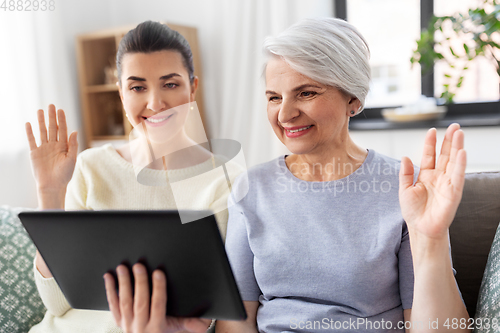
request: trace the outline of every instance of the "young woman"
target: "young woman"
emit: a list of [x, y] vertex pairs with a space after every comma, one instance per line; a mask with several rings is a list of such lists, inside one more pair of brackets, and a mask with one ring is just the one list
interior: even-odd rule
[[[466, 156], [464, 149], [464, 135], [457, 123], [448, 127], [438, 159], [436, 155], [436, 129], [431, 129], [426, 135], [421, 166], [418, 172], [407, 157], [400, 162], [359, 146], [350, 137], [348, 127], [350, 118], [363, 110], [370, 83], [369, 50], [364, 39], [353, 26], [339, 19], [322, 18], [303, 21], [291, 27], [275, 38], [267, 39], [264, 48], [269, 59], [265, 70], [268, 119], [276, 135], [292, 153], [251, 169], [248, 173], [250, 187], [247, 195], [232, 207], [230, 198], [226, 248], [248, 315], [245, 322], [217, 321], [216, 332], [413, 332], [448, 331], [465, 332], [468, 316], [454, 277], [449, 250], [448, 230], [460, 202], [465, 178]], [[110, 292], [115, 313], [134, 323], [134, 332], [168, 332], [147, 322], [147, 311], [137, 307], [132, 311], [123, 311], [126, 307], [118, 307], [118, 298]], [[165, 300], [165, 285], [153, 283], [152, 306], [159, 307]], [[150, 298], [143, 280], [136, 290], [135, 299], [139, 303]], [[235, 183], [232, 193], [238, 193], [240, 187]], [[128, 281], [122, 281], [120, 288], [127, 286]]]
[[[128, 145], [115, 149], [110, 145], [86, 150], [77, 157], [77, 147], [76, 132], [68, 136], [64, 112], [50, 105], [48, 111], [48, 132], [45, 123], [43, 110], [38, 111], [41, 144], [37, 146], [29, 122], [26, 126], [34, 175], [37, 183], [39, 205], [41, 209], [171, 209], [179, 208], [208, 209], [219, 206], [227, 201], [226, 178], [211, 178], [204, 184], [197, 183], [195, 187], [183, 186], [185, 193], [173, 192], [168, 183], [181, 179], [185, 179], [211, 169], [217, 162], [218, 158], [192, 140], [186, 133], [184, 127], [188, 113], [193, 105], [198, 79], [194, 74], [191, 50], [186, 40], [177, 32], [159, 23], [146, 21], [127, 33], [120, 43], [117, 55], [119, 93], [128, 119], [136, 129], [148, 134], [149, 143], [162, 150], [163, 154], [141, 171], [141, 182], [137, 178], [137, 155], [141, 153], [137, 147]], [[47, 313], [41, 323], [32, 328], [31, 332], [121, 332], [110, 312], [72, 310], [38, 251], [35, 260], [35, 278], [39, 292], [47, 309]], [[188, 329], [205, 332], [211, 320], [189, 319], [172, 319], [171, 323], [177, 330]], [[227, 210], [223, 210], [215, 215], [221, 232], [224, 236], [227, 220]], [[127, 269], [122, 265], [118, 270], [118, 276], [121, 281]], [[181, 159], [169, 153], [181, 150], [185, 151]], [[181, 208], [175, 200], [179, 194], [184, 198]], [[230, 177], [234, 176], [239, 170], [229, 168]], [[166, 184], [166, 186], [148, 186], [143, 184]], [[203, 191], [198, 191], [197, 186], [203, 186]]]

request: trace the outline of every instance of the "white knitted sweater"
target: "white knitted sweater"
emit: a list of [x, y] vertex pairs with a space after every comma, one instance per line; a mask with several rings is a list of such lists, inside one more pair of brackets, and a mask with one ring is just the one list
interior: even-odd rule
[[[228, 191], [226, 178], [223, 173], [214, 170], [207, 173], [199, 172], [202, 170], [211, 169], [212, 163], [211, 159], [189, 168], [168, 171], [168, 178], [171, 182], [170, 186], [142, 186], [136, 179], [133, 165], [122, 158], [112, 146], [109, 144], [102, 147], [89, 149], [81, 153], [78, 157], [73, 177], [68, 186], [65, 206], [67, 210], [75, 210], [90, 209], [94, 210], [117, 209], [210, 209], [215, 210], [217, 222], [223, 238], [225, 237], [228, 215], [226, 207]], [[35, 267], [35, 279], [37, 287], [47, 312], [43, 320], [29, 331], [30, 333], [49, 332], [83, 332], [101, 333], [123, 332], [115, 324], [110, 312], [71, 309], [54, 278], [44, 278]], [[166, 179], [166, 171], [148, 169], [143, 175], [152, 183]], [[228, 171], [231, 181], [242, 170], [233, 165], [229, 165]], [[189, 175], [198, 175], [192, 179]], [[184, 181], [174, 182], [180, 179]]]

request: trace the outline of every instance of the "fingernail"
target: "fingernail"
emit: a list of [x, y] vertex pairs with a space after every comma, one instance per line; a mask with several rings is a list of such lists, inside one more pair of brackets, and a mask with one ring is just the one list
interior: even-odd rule
[[120, 275], [126, 275], [126, 271], [125, 267], [121, 266], [117, 267], [117, 274]]
[[155, 271], [153, 276], [155, 280], [156, 278], [156, 280], [160, 280], [162, 279], [162, 275], [159, 271]]
[[135, 274], [145, 274], [145, 270], [143, 266], [137, 265], [136, 264], [133, 268]]

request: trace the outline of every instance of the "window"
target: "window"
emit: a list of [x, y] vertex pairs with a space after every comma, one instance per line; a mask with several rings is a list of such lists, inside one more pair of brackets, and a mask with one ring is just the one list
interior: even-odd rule
[[420, 26], [419, 15], [414, 14], [419, 12], [420, 0], [347, 0], [347, 13], [349, 22], [353, 24], [367, 40], [371, 52], [370, 62], [372, 73], [372, 79], [369, 93], [366, 100], [366, 108], [402, 105], [416, 101], [421, 94], [420, 83], [420, 69], [419, 65], [411, 67], [410, 60], [415, 41], [420, 35]]
[[[442, 76], [445, 66], [437, 63], [432, 74], [421, 75], [419, 67], [410, 70], [409, 60], [411, 56], [411, 51], [416, 47], [415, 42], [419, 37], [421, 27], [426, 28], [433, 13], [437, 15], [446, 15], [460, 10], [465, 12], [481, 0], [398, 0], [334, 0], [336, 17], [345, 19], [357, 27], [367, 40], [371, 49], [372, 55], [371, 61], [373, 81], [371, 86], [372, 92], [367, 98], [367, 111], [351, 120], [362, 121], [366, 118], [381, 121], [381, 109], [410, 103], [421, 94], [428, 96], [440, 96], [442, 89]], [[479, 59], [468, 71], [467, 76], [454, 104], [448, 106], [448, 112], [445, 120], [432, 125], [439, 127], [445, 127], [453, 121], [458, 121], [464, 126], [500, 125], [499, 79], [492, 64], [485, 59]], [[397, 128], [404, 125], [381, 125], [380, 123], [373, 127], [364, 125], [359, 129], [390, 128]], [[403, 127], [420, 127], [416, 124]], [[422, 127], [429, 127], [429, 123], [424, 123]], [[466, 118], [472, 121], [467, 124]], [[381, 38], [387, 39], [381, 42]]]
[[[454, 98], [455, 102], [469, 102], [492, 101], [500, 99], [499, 80], [495, 66], [492, 61], [484, 57], [476, 57], [469, 65], [469, 69], [463, 73], [464, 79], [462, 87]], [[452, 1], [442, 0], [434, 0], [434, 13], [438, 16], [452, 15], [458, 12], [463, 13], [467, 13], [468, 9], [475, 8], [485, 0], [456, 0]], [[443, 90], [444, 77], [445, 73], [457, 78], [461, 73], [457, 70], [453, 72], [443, 60], [435, 64], [435, 96], [440, 96]], [[450, 46], [452, 46], [455, 52], [459, 52], [465, 54], [463, 48], [462, 43], [455, 38], [450, 40]], [[448, 29], [444, 29], [445, 36]]]

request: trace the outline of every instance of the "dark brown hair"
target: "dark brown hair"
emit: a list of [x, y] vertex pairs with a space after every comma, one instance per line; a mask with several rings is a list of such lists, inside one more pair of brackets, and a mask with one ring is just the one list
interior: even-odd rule
[[193, 83], [194, 77], [193, 55], [189, 44], [185, 38], [178, 32], [159, 22], [147, 21], [141, 23], [135, 28], [129, 31], [121, 40], [117, 52], [116, 59], [118, 78], [121, 86], [122, 60], [124, 55], [128, 53], [150, 53], [158, 51], [176, 51], [180, 53], [182, 57], [184, 65], [188, 73], [190, 82]]

